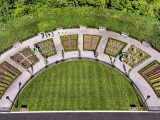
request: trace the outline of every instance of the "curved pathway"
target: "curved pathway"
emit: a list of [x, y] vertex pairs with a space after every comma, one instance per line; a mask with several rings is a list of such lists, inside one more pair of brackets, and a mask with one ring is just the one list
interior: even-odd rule
[[[126, 52], [131, 45], [133, 45], [141, 49], [150, 55], [151, 57], [147, 60], [133, 69], [130, 74], [130, 78], [134, 83], [137, 87], [144, 98], [145, 100], [147, 96], [148, 95], [152, 96], [147, 101], [148, 108], [149, 107], [159, 107], [160, 105], [160, 98], [157, 97], [155, 93], [151, 87], [147, 82], [138, 72], [140, 70], [154, 60], [156, 60], [160, 63], [160, 55], [157, 51], [152, 48], [142, 44], [141, 42], [129, 37], [121, 35], [118, 33], [113, 32], [102, 29], [79, 28], [76, 29], [64, 29], [66, 30], [61, 29], [54, 31], [54, 35], [53, 39], [57, 53], [57, 54], [53, 56], [48, 58], [48, 64], [51, 64], [58, 60], [62, 60], [61, 50], [62, 52], [63, 47], [60, 40], [60, 35], [78, 34], [78, 48], [80, 49], [82, 57], [95, 58], [93, 52], [83, 50], [83, 34], [89, 34], [98, 35], [102, 36], [102, 37], [99, 44], [97, 49], [98, 55], [98, 59], [102, 61], [104, 61], [110, 64], [111, 64], [111, 61], [108, 55], [104, 54], [103, 52], [105, 48], [108, 38], [114, 38], [125, 42], [129, 44], [123, 49], [123, 52]], [[37, 36], [25, 41], [21, 44], [16, 47], [14, 47], [3, 54], [2, 54], [0, 58], [0, 62], [6, 61], [15, 67], [23, 73], [11, 84], [11, 85], [0, 100], [0, 109], [10, 108], [12, 104], [11, 103], [10, 101], [6, 100], [6, 96], [9, 96], [12, 101], [14, 101], [19, 90], [18, 86], [20, 81], [22, 84], [22, 86], [30, 79], [31, 75], [28, 71], [10, 59], [10, 56], [24, 48], [28, 46], [32, 48], [34, 47], [34, 44], [43, 40], [38, 34]], [[45, 67], [44, 60], [42, 56], [39, 52], [35, 52], [36, 56], [39, 58], [39, 62], [33, 66], [33, 74], [35, 74], [41, 70]], [[116, 58], [115, 67], [116, 67], [124, 73], [125, 73], [123, 66], [123, 64], [125, 64], [127, 72], [130, 68], [131, 67], [121, 61], [120, 62], [118, 57]], [[78, 57], [78, 51], [73, 51], [75, 52], [65, 52], [65, 59], [69, 58]], [[27, 69], [30, 70], [31, 72], [31, 69]], [[46, 39], [45, 37], [44, 40]]]

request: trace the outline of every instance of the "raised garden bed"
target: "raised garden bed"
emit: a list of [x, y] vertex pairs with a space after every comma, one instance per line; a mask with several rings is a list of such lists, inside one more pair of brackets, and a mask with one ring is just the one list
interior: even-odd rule
[[49, 40], [45, 40], [41, 42], [36, 43], [34, 46], [37, 48], [38, 48], [39, 52], [41, 53], [43, 57], [47, 58], [56, 54], [56, 51], [55, 46], [53, 40], [54, 39], [47, 39]]
[[122, 42], [122, 41], [111, 38], [109, 38], [104, 51], [105, 54], [115, 57], [117, 57], [119, 54], [127, 44], [128, 43]]
[[11, 56], [11, 59], [23, 67], [27, 69], [32, 66], [36, 64], [39, 60], [37, 56], [33, 54], [33, 51], [28, 47], [25, 48], [17, 53], [15, 55]]
[[160, 63], [156, 61], [154, 61], [152, 62], [145, 67], [141, 70], [139, 72], [148, 83], [150, 84], [157, 95], [159, 98], [160, 96]]
[[101, 37], [101, 36], [96, 35], [92, 35], [84, 34], [83, 39], [83, 49], [89, 51], [91, 51], [96, 50], [99, 44]]
[[2, 97], [5, 92], [14, 80], [21, 75], [21, 72], [14, 67], [8, 63], [6, 62], [4, 62], [0, 64], [0, 99]]
[[150, 57], [147, 53], [136, 47], [132, 45], [129, 49], [125, 56], [125, 57], [123, 61], [127, 64], [133, 68], [134, 68], [145, 61], [146, 60], [150, 58]]
[[65, 51], [67, 52], [70, 51], [74, 51], [78, 50], [78, 34], [74, 34], [72, 35], [68, 35], [60, 36], [61, 42]]

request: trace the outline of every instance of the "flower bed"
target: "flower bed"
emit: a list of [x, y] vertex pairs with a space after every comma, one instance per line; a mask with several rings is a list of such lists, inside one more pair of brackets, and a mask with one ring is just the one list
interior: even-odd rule
[[67, 52], [68, 51], [74, 51], [78, 50], [78, 35], [76, 34], [72, 34], [74, 35], [68, 35], [60, 36], [61, 42], [65, 51]]
[[39, 52], [43, 55], [42, 56], [47, 58], [56, 54], [56, 51], [55, 46], [53, 40], [54, 39], [47, 39], [49, 40], [45, 40], [41, 42], [36, 43], [34, 46], [37, 48], [38, 48]]
[[148, 65], [138, 72], [143, 76], [144, 79], [148, 81], [148, 82], [152, 87], [155, 92], [156, 92], [157, 96], [159, 96], [160, 98], [160, 63], [156, 61], [154, 61]]
[[25, 48], [17, 53], [15, 55], [11, 56], [11, 59], [23, 67], [27, 69], [32, 66], [36, 64], [39, 60], [37, 56], [33, 54], [32, 50], [28, 47]]
[[89, 51], [91, 51], [96, 50], [99, 44], [101, 37], [101, 36], [96, 35], [92, 35], [84, 34], [83, 39], [83, 49]]
[[109, 38], [104, 52], [105, 54], [110, 55], [114, 57], [117, 57], [122, 50], [127, 44], [127, 43], [121, 41], [111, 38]]
[[132, 45], [129, 49], [125, 56], [125, 59], [123, 61], [127, 64], [131, 66], [133, 68], [137, 66], [146, 60], [150, 58], [150, 57], [147, 53], [136, 47]]
[[0, 98], [1, 98], [12, 82], [16, 79], [21, 75], [21, 72], [12, 66], [8, 63], [6, 62], [4, 62], [0, 64]]

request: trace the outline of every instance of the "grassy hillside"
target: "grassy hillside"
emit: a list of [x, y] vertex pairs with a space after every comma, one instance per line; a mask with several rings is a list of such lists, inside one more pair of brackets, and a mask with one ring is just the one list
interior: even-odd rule
[[69, 8], [65, 8], [59, 9], [61, 8], [53, 9], [44, 9], [34, 14], [21, 17], [13, 20], [6, 23], [0, 23], [1, 27], [0, 32], [0, 39], [1, 37], [0, 44], [1, 52], [3, 52], [8, 48], [14, 43], [17, 41], [23, 40], [35, 35], [37, 33], [43, 31], [49, 31], [53, 30], [58, 27], [68, 28], [72, 28], [79, 27], [79, 25], [85, 25], [89, 27], [94, 27], [103, 26], [110, 30], [119, 32], [123, 31], [127, 33], [131, 36], [140, 40], [144, 40], [150, 43], [156, 48], [160, 50], [160, 41], [159, 43], [160, 35], [160, 23], [158, 20], [147, 17], [144, 17], [114, 10], [103, 9], [99, 8], [87, 7], [71, 7]]

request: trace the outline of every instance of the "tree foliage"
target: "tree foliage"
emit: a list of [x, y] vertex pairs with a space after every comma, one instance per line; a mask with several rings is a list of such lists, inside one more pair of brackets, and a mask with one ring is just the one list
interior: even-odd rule
[[23, 16], [27, 14], [28, 14], [40, 11], [44, 8], [59, 8], [70, 7], [85, 6], [89, 6], [105, 8], [108, 9], [106, 8], [114, 9], [131, 13], [134, 13], [140, 15], [144, 15], [154, 17], [160, 20], [160, 0], [0, 0], [0, 21], [8, 21], [8, 20]]
[[115, 9], [128, 12], [130, 13], [134, 13], [140, 15], [144, 15], [154, 17], [160, 20], [160, 0], [111, 0], [111, 9]]

